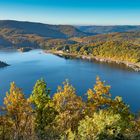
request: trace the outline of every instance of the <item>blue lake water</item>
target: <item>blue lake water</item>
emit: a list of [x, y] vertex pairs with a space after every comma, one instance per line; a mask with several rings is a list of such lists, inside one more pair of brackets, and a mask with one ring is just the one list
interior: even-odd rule
[[5, 96], [5, 92], [9, 90], [10, 82], [15, 81], [17, 86], [21, 87], [28, 97], [32, 90], [33, 86], [38, 79], [43, 78], [47, 81], [48, 88], [51, 88], [51, 94], [55, 93], [58, 85], [60, 85], [65, 79], [69, 79], [70, 83], [76, 88], [78, 96], [85, 94], [88, 88], [92, 88], [95, 83], [96, 76], [99, 75], [101, 79], [106, 81], [107, 84], [111, 85], [111, 92], [113, 97], [118, 96], [122, 96], [124, 101], [129, 104], [133, 111], [138, 111], [140, 108], [140, 73], [129, 70], [124, 67], [125, 66], [110, 64], [106, 64], [81, 60], [73, 59], [66, 59], [50, 54], [46, 54], [42, 52], [44, 51], [38, 50], [34, 50], [26, 53], [22, 53], [15, 51], [4, 51], [0, 50], [0, 60], [6, 62], [12, 66], [9, 66], [4, 68], [0, 68], [0, 104], [2, 104], [4, 96]]

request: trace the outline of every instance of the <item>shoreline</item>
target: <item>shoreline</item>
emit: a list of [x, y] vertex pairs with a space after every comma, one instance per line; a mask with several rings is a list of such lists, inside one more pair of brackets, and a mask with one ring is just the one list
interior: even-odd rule
[[99, 62], [112, 63], [119, 64], [123, 64], [127, 67], [132, 69], [133, 70], [137, 72], [140, 72], [140, 64], [134, 63], [123, 61], [115, 60], [108, 58], [94, 57], [82, 55], [73, 54], [69, 53], [66, 53], [62, 51], [56, 51], [48, 50], [44, 50], [45, 53], [49, 53], [57, 55], [61, 57], [69, 57], [81, 59], [86, 60], [95, 60]]
[[27, 47], [21, 47], [23, 48], [18, 48], [17, 51], [24, 53], [24, 52], [28, 52], [34, 49]]

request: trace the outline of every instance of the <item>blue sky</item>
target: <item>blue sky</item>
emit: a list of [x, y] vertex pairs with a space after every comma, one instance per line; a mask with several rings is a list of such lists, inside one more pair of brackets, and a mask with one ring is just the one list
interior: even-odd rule
[[83, 25], [140, 25], [140, 0], [0, 0], [0, 18], [1, 20], [6, 19], [21, 20], [26, 21], [33, 21], [46, 23], [53, 24], [62, 24]]

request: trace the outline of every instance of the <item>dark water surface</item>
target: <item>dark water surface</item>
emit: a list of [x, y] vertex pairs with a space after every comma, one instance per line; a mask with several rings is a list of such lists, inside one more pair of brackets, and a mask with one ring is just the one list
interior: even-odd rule
[[120, 65], [108, 64], [103, 64], [95, 62], [90, 62], [82, 60], [74, 60], [61, 58], [57, 56], [50, 54], [46, 54], [39, 50], [33, 50], [33, 51], [22, 53], [14, 51], [0, 51], [0, 60], [6, 62], [12, 66], [0, 69], [0, 104], [2, 104], [3, 98], [5, 96], [5, 92], [9, 90], [9, 86], [10, 82], [15, 81], [19, 87], [23, 88], [23, 90], [28, 97], [31, 92], [32, 88], [36, 80], [42, 77], [46, 80], [48, 85], [51, 89], [53, 94], [56, 90], [58, 85], [60, 85], [65, 79], [69, 79], [69, 80], [77, 90], [77, 93], [80, 95], [84, 94], [88, 88], [92, 88], [94, 83], [95, 83], [96, 75], [98, 75], [110, 85], [111, 85], [111, 92], [114, 97], [118, 95], [123, 97], [123, 99], [126, 103], [130, 104], [132, 110], [137, 111], [140, 107], [140, 73], [131, 71]]

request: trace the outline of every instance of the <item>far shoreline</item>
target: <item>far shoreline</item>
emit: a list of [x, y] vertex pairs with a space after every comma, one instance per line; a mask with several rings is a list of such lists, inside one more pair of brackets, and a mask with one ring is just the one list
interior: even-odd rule
[[68, 53], [61, 51], [46, 50], [42, 50], [46, 53], [49, 53], [60, 56], [61, 57], [69, 57], [81, 59], [86, 60], [95, 60], [99, 62], [112, 63], [118, 64], [122, 64], [129, 68], [130, 68], [135, 71], [138, 72], [140, 72], [140, 65], [136, 63], [133, 63], [125, 61], [114, 60], [109, 58], [94, 57], [84, 55], [80, 55]]

